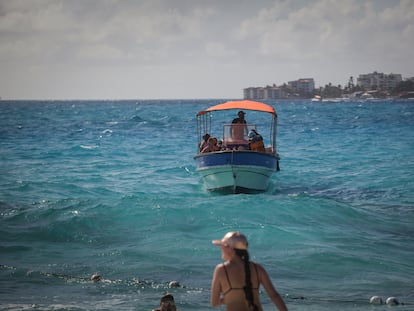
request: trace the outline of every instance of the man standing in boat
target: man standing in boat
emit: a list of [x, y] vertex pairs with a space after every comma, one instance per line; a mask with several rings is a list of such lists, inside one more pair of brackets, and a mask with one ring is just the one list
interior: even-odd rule
[[243, 111], [239, 111], [238, 113], [238, 117], [234, 119], [233, 119], [232, 123], [231, 134], [232, 140], [235, 141], [245, 140], [245, 135], [249, 134], [248, 133], [248, 129], [246, 125], [246, 121], [244, 117], [245, 116], [245, 112]]

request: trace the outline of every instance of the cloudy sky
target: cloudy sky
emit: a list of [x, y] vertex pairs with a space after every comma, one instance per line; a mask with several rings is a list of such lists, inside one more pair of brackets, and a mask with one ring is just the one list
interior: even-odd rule
[[387, 73], [399, 73], [406, 77], [414, 77], [414, 0], [172, 0], [0, 0], [0, 96], [4, 99], [149, 99], [242, 98], [242, 88], [253, 86], [278, 85], [301, 78], [314, 77], [317, 87], [329, 83], [345, 85], [351, 76], [377, 71]]

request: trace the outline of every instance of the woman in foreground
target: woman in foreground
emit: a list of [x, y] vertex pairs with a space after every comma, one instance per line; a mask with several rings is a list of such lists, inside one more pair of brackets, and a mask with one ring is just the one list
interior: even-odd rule
[[220, 240], [212, 240], [213, 245], [221, 246], [222, 256], [225, 262], [216, 266], [213, 277], [211, 289], [211, 302], [212, 306], [217, 307], [222, 304], [226, 305], [226, 311], [263, 311], [259, 298], [259, 288], [262, 284], [270, 298], [280, 311], [288, 311], [287, 307], [279, 294], [274, 287], [265, 269], [260, 265], [249, 260], [248, 245], [246, 237], [239, 232], [229, 232]]

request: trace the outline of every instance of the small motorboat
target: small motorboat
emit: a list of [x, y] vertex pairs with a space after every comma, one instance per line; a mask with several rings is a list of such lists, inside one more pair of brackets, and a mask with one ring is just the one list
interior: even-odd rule
[[[203, 138], [207, 138], [204, 143], [207, 147], [200, 148], [200, 143], [197, 147], [197, 153], [194, 157], [196, 164], [196, 169], [201, 175], [208, 190], [235, 193], [250, 193], [267, 191], [269, 185], [269, 181], [273, 173], [279, 169], [279, 157], [276, 146], [277, 113], [273, 107], [264, 103], [246, 100], [230, 101], [210, 107], [197, 113], [197, 131], [198, 143], [203, 142]], [[235, 110], [239, 115], [248, 112], [248, 119], [257, 118], [256, 122], [252, 123], [248, 122], [240, 123], [229, 122], [229, 111], [235, 115]]]
[[313, 102], [321, 102], [322, 101], [322, 97], [318, 95], [316, 95], [310, 100]]

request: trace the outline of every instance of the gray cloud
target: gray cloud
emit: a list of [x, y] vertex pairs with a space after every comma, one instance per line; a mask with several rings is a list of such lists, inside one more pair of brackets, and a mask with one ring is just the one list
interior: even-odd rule
[[0, 95], [4, 98], [172, 98], [241, 97], [243, 87], [277, 83], [304, 77], [314, 77], [318, 86], [328, 83], [344, 84], [350, 76], [373, 71], [401, 73], [405, 76], [413, 76], [411, 56], [414, 45], [414, 1], [350, 0], [341, 1], [327, 0], [301, 1], [191, 1], [177, 0], [107, 1], [85, 0], [80, 1], [38, 0], [30, 1], [4, 0], [0, 3]]

